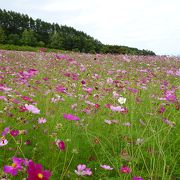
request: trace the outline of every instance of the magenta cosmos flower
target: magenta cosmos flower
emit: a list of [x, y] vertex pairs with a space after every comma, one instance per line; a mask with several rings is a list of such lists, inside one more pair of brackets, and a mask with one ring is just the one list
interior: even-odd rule
[[81, 119], [71, 114], [64, 114], [63, 117], [68, 120], [75, 121], [77, 121]]
[[122, 166], [120, 169], [121, 172], [125, 174], [127, 174], [131, 173], [131, 169], [130, 168], [126, 166]]
[[27, 172], [28, 176], [28, 180], [49, 180], [50, 176], [51, 176], [51, 172], [47, 170], [43, 170], [42, 165], [40, 164], [36, 164], [31, 160], [30, 159], [28, 166]]
[[55, 140], [57, 141], [55, 142], [58, 148], [63, 151], [65, 150], [65, 145], [64, 141], [57, 139], [59, 140]]
[[39, 114], [40, 112], [40, 110], [36, 107], [33, 105], [31, 105], [25, 104], [25, 107], [28, 111], [33, 113], [34, 114]]
[[11, 130], [10, 133], [13, 137], [20, 135], [19, 134], [19, 130]]
[[86, 165], [82, 164], [80, 164], [77, 166], [77, 170], [75, 170], [75, 173], [80, 176], [88, 176], [92, 175], [92, 172], [90, 168], [86, 168]]
[[22, 170], [22, 166], [20, 165], [25, 161], [21, 158], [19, 158], [13, 157], [12, 160], [13, 162], [11, 166], [4, 166], [4, 171], [5, 173], [10, 174], [13, 176], [15, 176], [18, 172], [19, 169], [21, 171]]
[[66, 88], [60, 85], [59, 84], [56, 88], [56, 91], [62, 93], [66, 93]]
[[111, 166], [105, 165], [100, 165], [101, 168], [108, 170], [113, 170], [113, 168], [109, 167]]

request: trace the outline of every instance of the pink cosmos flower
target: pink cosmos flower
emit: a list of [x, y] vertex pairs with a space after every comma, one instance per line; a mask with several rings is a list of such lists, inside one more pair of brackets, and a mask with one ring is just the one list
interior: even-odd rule
[[180, 76], [180, 69], [178, 69], [175, 74], [176, 76]]
[[12, 89], [13, 88], [9, 88], [4, 85], [5, 84], [0, 84], [0, 91], [11, 91]]
[[49, 79], [50, 78], [46, 77], [42, 79], [45, 81], [48, 81]]
[[87, 107], [88, 108], [86, 108], [81, 111], [87, 113], [85, 114], [90, 114], [91, 113], [91, 109]]
[[108, 170], [113, 170], [113, 168], [107, 165], [100, 165], [101, 168]]
[[86, 84], [86, 82], [87, 81], [83, 80], [81, 82], [82, 85]]
[[40, 110], [36, 107], [33, 105], [31, 105], [25, 104], [25, 107], [28, 111], [33, 113], [34, 114], [39, 114], [40, 112]]
[[39, 73], [38, 72], [38, 71], [34, 69], [29, 69], [28, 72], [30, 76], [32, 76]]
[[81, 119], [71, 114], [64, 114], [63, 117], [68, 120], [77, 121]]
[[86, 67], [83, 65], [80, 66], [80, 71], [83, 72], [86, 70]]
[[86, 100], [85, 103], [91, 106], [95, 106], [95, 104], [91, 102]]
[[8, 99], [4, 96], [0, 96], [0, 100], [8, 101], [6, 100]]
[[107, 80], [107, 84], [113, 84], [113, 79], [112, 78], [108, 78]]
[[159, 111], [158, 112], [162, 114], [165, 112], [166, 108], [164, 107], [160, 107]]
[[105, 104], [106, 109], [107, 108], [111, 108], [112, 105], [110, 104]]
[[122, 166], [120, 169], [121, 172], [127, 174], [131, 173], [131, 169], [130, 168], [126, 166]]
[[65, 145], [64, 141], [57, 139], [59, 140], [55, 140], [57, 141], [55, 142], [58, 148], [63, 151], [65, 150]]
[[19, 135], [19, 130], [11, 130], [10, 133], [13, 137], [14, 135], [14, 137]]
[[12, 102], [16, 104], [19, 104], [20, 102], [20, 101], [16, 99], [12, 99]]
[[97, 109], [101, 107], [100, 106], [99, 104], [95, 104], [95, 108]]
[[19, 108], [20, 110], [18, 111], [23, 112], [27, 111], [26, 107], [25, 106], [20, 106]]
[[19, 169], [21, 171], [22, 170], [22, 166], [20, 165], [25, 161], [21, 158], [18, 158], [14, 157], [12, 158], [13, 162], [11, 166], [4, 166], [4, 172], [8, 174], [11, 174], [13, 176], [17, 175]]
[[43, 168], [41, 164], [36, 164], [31, 160], [30, 160], [28, 165], [27, 172], [28, 176], [28, 180], [41, 180], [39, 179], [44, 180], [49, 180], [51, 175], [51, 172], [48, 170], [43, 170]]
[[10, 129], [9, 127], [5, 127], [2, 133], [2, 136], [4, 136], [9, 133]]
[[92, 172], [90, 168], [86, 168], [86, 165], [82, 164], [80, 164], [77, 166], [77, 170], [75, 170], [75, 172], [77, 175], [84, 176], [88, 176], [92, 175]]
[[38, 124], [42, 124], [46, 123], [46, 119], [44, 118], [38, 118]]
[[115, 91], [113, 91], [113, 96], [114, 98], [118, 98], [119, 96], [119, 94]]
[[129, 86], [128, 90], [133, 93], [135, 94], [138, 93], [138, 90], [133, 88], [130, 88]]
[[57, 92], [66, 93], [66, 88], [60, 85], [59, 84], [56, 88], [56, 90]]
[[175, 126], [175, 123], [170, 121], [167, 119], [163, 119], [163, 122], [171, 127]]
[[92, 94], [93, 88], [90, 88], [86, 87], [88, 88], [83, 88], [84, 91], [90, 94]]
[[144, 180], [142, 179], [144, 178], [135, 176], [134, 175], [133, 180]]
[[30, 140], [26, 140], [25, 143], [25, 145], [30, 145], [31, 143], [31, 141]]
[[22, 99], [26, 101], [32, 102], [33, 101], [32, 98], [31, 98], [27, 96], [21, 96]]
[[176, 99], [175, 90], [168, 90], [166, 91], [165, 92], [165, 98], [167, 101], [171, 101], [172, 102], [176, 101]]

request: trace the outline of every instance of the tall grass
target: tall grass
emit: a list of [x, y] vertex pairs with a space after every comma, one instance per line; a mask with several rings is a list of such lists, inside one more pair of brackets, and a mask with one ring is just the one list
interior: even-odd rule
[[[24, 158], [43, 165], [43, 168], [51, 171], [52, 175], [50, 179], [56, 180], [63, 179], [79, 179], [83, 178], [96, 179], [117, 179], [128, 180], [138, 176], [144, 179], [161, 180], [178, 179], [180, 176], [179, 164], [180, 160], [179, 108], [179, 77], [178, 70], [180, 67], [180, 59], [168, 57], [119, 56], [109, 55], [96, 55], [72, 53], [57, 56], [53, 53], [22, 52], [4, 51], [0, 51], [1, 81], [1, 87], [0, 96], [5, 98], [0, 100], [0, 113], [1, 133], [6, 126], [13, 130], [19, 130], [19, 135], [15, 137], [8, 133], [6, 137], [9, 143], [5, 146], [0, 147], [0, 166], [1, 164], [0, 176], [9, 179], [22, 179], [27, 177], [26, 168], [15, 176], [5, 173], [2, 168], [6, 165], [11, 165], [13, 156]], [[74, 172], [78, 164], [84, 164], [92, 170], [92, 176], [79, 176]], [[34, 114], [27, 111], [21, 113], [19, 107], [26, 104], [33, 104], [40, 110], [40, 114]], [[78, 121], [69, 121], [62, 116], [65, 114], [73, 114], [81, 119]], [[175, 100], [169, 101], [165, 96], [166, 90], [174, 90]], [[64, 141], [65, 145], [65, 150], [60, 150], [54, 142], [58, 139]], [[31, 76], [20, 76], [21, 72], [25, 73], [34, 68], [37, 72]], [[114, 112], [111, 107], [115, 107], [119, 106], [127, 108], [125, 112]], [[127, 174], [123, 173], [120, 169], [123, 165], [130, 168], [131, 172]], [[117, 99], [121, 96], [127, 99], [124, 105], [120, 105]], [[109, 171], [99, 167], [104, 164], [113, 167], [113, 170]], [[39, 124], [37, 119], [42, 117], [46, 118], [47, 122], [43, 124]], [[65, 88], [65, 93], [56, 90], [59, 85]], [[32, 98], [32, 102], [22, 99], [22, 95]], [[92, 92], [87, 92], [84, 88], [92, 88]], [[162, 107], [166, 108], [164, 112], [159, 111]], [[106, 80], [109, 78], [113, 79], [111, 83]], [[2, 87], [12, 88], [5, 91]], [[116, 92], [119, 95], [114, 96], [112, 92]], [[108, 125], [105, 120], [110, 120]], [[82, 80], [87, 83], [83, 85]], [[95, 103], [90, 105], [87, 102]], [[167, 72], [172, 69], [172, 73]], [[112, 105], [108, 108], [107, 104]]]

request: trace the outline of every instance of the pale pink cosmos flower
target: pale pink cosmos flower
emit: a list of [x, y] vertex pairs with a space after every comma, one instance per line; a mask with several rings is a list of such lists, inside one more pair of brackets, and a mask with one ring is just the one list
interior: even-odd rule
[[119, 96], [119, 94], [115, 91], [113, 91], [113, 96], [114, 98], [118, 98]]
[[111, 124], [118, 124], [120, 122], [117, 120], [106, 120], [104, 121], [105, 123], [110, 125]]
[[33, 105], [31, 105], [25, 104], [25, 107], [28, 111], [33, 113], [34, 114], [39, 114], [40, 112], [40, 110], [36, 107]]
[[108, 78], [107, 80], [107, 84], [113, 84], [113, 79], [112, 78]]
[[104, 121], [106, 124], [110, 124], [108, 125], [112, 124], [112, 121], [110, 120], [106, 120]]
[[172, 122], [167, 119], [163, 119], [163, 122], [171, 127], [174, 127], [175, 126], [175, 122]]
[[44, 118], [38, 118], [38, 124], [42, 124], [46, 123], [47, 120]]
[[178, 69], [175, 74], [176, 76], [180, 76], [180, 69]]
[[131, 124], [130, 122], [126, 122], [121, 125], [123, 125], [128, 127], [132, 125]]
[[89, 101], [85, 101], [85, 103], [91, 106], [95, 106], [95, 104]]
[[6, 100], [8, 99], [4, 96], [0, 96], [0, 100], [8, 101]]
[[107, 165], [100, 165], [101, 168], [108, 170], [113, 170], [113, 168]]
[[86, 67], [83, 65], [80, 66], [80, 71], [83, 72], [86, 70]]
[[77, 170], [75, 170], [75, 173], [80, 176], [88, 176], [92, 175], [92, 172], [90, 168], [86, 168], [86, 165], [82, 164], [80, 164], [77, 166]]
[[8, 144], [8, 140], [6, 139], [4, 138], [6, 137], [1, 137], [0, 140], [0, 147], [4, 146]]
[[115, 106], [111, 105], [110, 108], [112, 111], [117, 112], [121, 112], [125, 109], [120, 106]]
[[71, 109], [74, 110], [77, 108], [77, 103], [71, 105]]

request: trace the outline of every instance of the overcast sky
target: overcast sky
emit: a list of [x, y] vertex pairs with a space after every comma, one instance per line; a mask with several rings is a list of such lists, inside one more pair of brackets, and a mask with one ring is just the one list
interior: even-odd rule
[[105, 44], [109, 44], [124, 45], [141, 49], [147, 49], [152, 50], [157, 54], [164, 55], [162, 54], [171, 55], [180, 55], [180, 0], [0, 0], [0, 8], [2, 9], [11, 10], [22, 13], [27, 14], [31, 17], [35, 18], [39, 18], [45, 21], [58, 23], [60, 25], [64, 25], [71, 26], [78, 30], [81, 30], [99, 40]]

